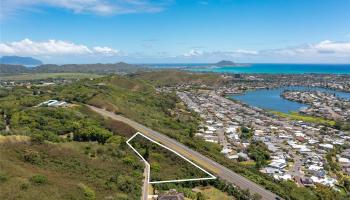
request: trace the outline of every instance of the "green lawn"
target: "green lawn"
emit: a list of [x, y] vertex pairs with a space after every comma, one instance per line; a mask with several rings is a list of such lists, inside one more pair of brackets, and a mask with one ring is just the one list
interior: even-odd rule
[[194, 191], [202, 193], [206, 199], [207, 200], [233, 200], [234, 198], [223, 192], [211, 186], [207, 186], [209, 187], [198, 187], [194, 188]]
[[271, 113], [278, 115], [278, 116], [287, 118], [293, 120], [308, 122], [312, 123], [323, 124], [331, 126], [333, 126], [335, 125], [335, 121], [334, 120], [330, 120], [319, 117], [311, 116], [307, 115], [303, 115], [296, 112], [284, 113], [276, 111], [271, 111]]

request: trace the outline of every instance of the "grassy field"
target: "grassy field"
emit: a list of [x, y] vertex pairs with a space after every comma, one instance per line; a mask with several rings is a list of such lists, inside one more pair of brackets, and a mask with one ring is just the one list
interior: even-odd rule
[[256, 163], [254, 162], [256, 161], [250, 160], [248, 161], [244, 161], [240, 162], [241, 165], [249, 167], [254, 167]]
[[26, 142], [30, 141], [30, 137], [21, 135], [12, 135], [6, 136], [0, 135], [0, 144], [13, 143]]
[[206, 199], [207, 200], [234, 200], [235, 198], [213, 187], [209, 186], [207, 187], [198, 187], [194, 188], [194, 191], [202, 193]]
[[31, 74], [24, 74], [16, 75], [4, 76], [0, 76], [0, 80], [5, 80], [10, 81], [8, 80], [16, 81], [35, 80], [54, 79], [75, 79], [94, 78], [101, 77], [101, 76], [96, 74], [78, 73], [35, 73]]
[[323, 124], [331, 126], [334, 126], [336, 122], [332, 120], [325, 119], [320, 117], [311, 116], [307, 115], [302, 115], [296, 112], [284, 113], [276, 111], [271, 111], [271, 113], [275, 114], [281, 117], [287, 118], [292, 120], [308, 122], [312, 123]]

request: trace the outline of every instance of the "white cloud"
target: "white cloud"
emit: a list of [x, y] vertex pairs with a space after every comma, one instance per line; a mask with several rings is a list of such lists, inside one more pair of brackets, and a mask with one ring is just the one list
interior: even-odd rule
[[40, 58], [49, 63], [55, 62], [60, 63], [99, 62], [114, 62], [121, 59], [132, 62], [146, 60], [149, 62], [156, 62], [160, 60], [163, 62], [169, 62], [173, 61], [180, 62], [214, 62], [218, 60], [225, 59], [241, 62], [290, 62], [331, 63], [350, 63], [350, 42], [337, 42], [326, 40], [312, 44], [307, 44], [291, 47], [277, 49], [263, 50], [252, 50], [242, 49], [222, 51], [218, 50], [211, 51], [198, 48], [191, 49], [187, 52], [180, 55], [169, 52], [148, 49], [140, 52], [130, 52], [126, 53], [108, 46], [99, 45], [93, 46], [66, 41], [58, 40], [33, 41], [29, 39], [11, 42], [0, 42], [0, 55], [8, 55], [31, 56]]
[[156, 0], [158, 1], [150, 0], [1, 0], [1, 9], [0, 17], [3, 18], [10, 15], [16, 14], [20, 11], [26, 11], [36, 9], [40, 10], [40, 6], [45, 6], [61, 8], [69, 10], [75, 13], [89, 13], [101, 15], [121, 14], [134, 13], [143, 13], [158, 12], [163, 10], [173, 0]]
[[327, 40], [325, 40], [313, 46], [310, 47], [313, 48], [317, 50], [317, 52], [322, 53], [326, 52], [327, 53], [340, 53], [349, 54], [350, 56], [350, 42], [334, 42]]
[[98, 46], [90, 48], [85, 45], [77, 44], [71, 42], [59, 40], [51, 40], [38, 42], [32, 41], [29, 39], [25, 39], [17, 42], [5, 43], [0, 43], [0, 55], [15, 55], [38, 56], [49, 56], [72, 55], [100, 55], [107, 56], [116, 55], [120, 55], [118, 50], [113, 49], [109, 47], [100, 47]]
[[115, 50], [109, 47], [102, 47], [96, 46], [98, 47], [93, 47], [94, 52], [101, 54], [110, 55], [114, 55], [119, 53], [119, 51], [117, 50]]
[[235, 51], [234, 50], [233, 54], [237, 54], [248, 55], [256, 55], [259, 53], [257, 51], [249, 50], [239, 49]]
[[191, 49], [193, 50], [191, 50], [188, 52], [183, 54], [184, 57], [196, 57], [204, 55], [203, 54], [203, 52], [199, 50]]
[[193, 49], [192, 48], [189, 52], [185, 53], [181, 56], [179, 57], [192, 58], [232, 58], [244, 56], [256, 55], [259, 53], [256, 51], [240, 49], [232, 51], [204, 51]]
[[288, 56], [324, 56], [324, 54], [333, 54], [336, 56], [350, 56], [350, 42], [336, 42], [328, 40], [325, 40], [315, 44], [308, 44], [295, 47], [292, 47], [280, 49], [265, 50], [260, 52], [260, 54], [278, 54]]
[[338, 59], [342, 62], [350, 62], [350, 42], [338, 42], [327, 40], [325, 40], [318, 43], [312, 44], [308, 44], [291, 47], [276, 49], [262, 50], [258, 51], [241, 49], [229, 51], [201, 51], [193, 49], [186, 53], [185, 53], [177, 58], [196, 59], [230, 59], [237, 60], [235, 59], [256, 60], [263, 60], [270, 59], [271, 61], [290, 60], [296, 61], [319, 62], [324, 62], [322, 61], [331, 62], [337, 62]]

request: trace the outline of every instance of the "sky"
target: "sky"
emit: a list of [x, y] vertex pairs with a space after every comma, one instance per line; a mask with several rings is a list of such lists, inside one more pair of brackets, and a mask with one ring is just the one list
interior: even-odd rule
[[112, 63], [122, 61], [132, 63], [201, 63], [216, 62], [224, 59], [244, 63], [350, 63], [350, 0], [0, 0], [0, 56], [8, 55], [29, 56], [40, 59], [45, 63]]

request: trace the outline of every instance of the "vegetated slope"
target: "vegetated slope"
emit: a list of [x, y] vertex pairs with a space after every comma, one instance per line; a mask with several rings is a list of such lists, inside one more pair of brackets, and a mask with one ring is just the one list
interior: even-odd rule
[[138, 73], [130, 75], [130, 77], [135, 78], [137, 78], [150, 81], [153, 84], [157, 86], [172, 86], [178, 84], [184, 84], [189, 83], [201, 85], [201, 84], [214, 85], [221, 84], [229, 80], [220, 75], [212, 73], [213, 74], [203, 73], [192, 73], [184, 71], [176, 70], [162, 70], [160, 71], [154, 71], [150, 72]]
[[88, 73], [25, 73], [23, 74], [19, 74], [11, 75], [11, 74], [0, 76], [1, 81], [2, 80], [9, 81], [38, 81], [43, 80], [41, 81], [60, 80], [71, 80], [89, 78], [94, 78], [101, 77], [101, 75]]
[[[17, 87], [4, 93], [0, 98], [0, 107], [1, 121], [5, 113], [10, 124], [11, 131], [5, 131], [4, 123], [0, 125], [0, 134], [10, 136], [2, 136], [0, 142], [0, 199], [132, 199], [140, 199], [144, 165], [125, 143], [126, 139], [123, 135], [127, 135], [134, 131], [122, 124], [117, 124], [94, 115], [90, 115], [89, 111], [83, 106], [78, 105], [66, 108], [40, 107], [34, 106], [47, 99], [57, 99], [55, 87], [41, 87], [37, 88], [33, 86], [32, 88]], [[24, 135], [29, 136], [30, 140], [22, 140], [12, 139], [15, 135]]]
[[30, 72], [28, 71], [30, 70], [25, 67], [21, 65], [16, 65], [4, 64], [0, 64], [0, 75], [5, 75], [18, 74]]
[[204, 178], [209, 178], [209, 175], [190, 163], [173, 152], [155, 143], [140, 135], [136, 135], [130, 142], [133, 147], [148, 161], [151, 167], [150, 172], [151, 172], [150, 179], [152, 181], [164, 181], [185, 179]]
[[[64, 199], [138, 199], [141, 193], [140, 188], [142, 177], [143, 165], [125, 148], [117, 147], [124, 144], [120, 143], [116, 144], [100, 145], [92, 143], [82, 143], [76, 142], [52, 144], [52, 143], [39, 144], [24, 142], [5, 142], [3, 141], [0, 146], [0, 199]], [[120, 155], [127, 155], [122, 160]]]
[[[198, 116], [188, 111], [179, 100], [174, 93], [170, 92], [165, 93], [157, 91], [152, 84], [158, 85], [160, 80], [161, 84], [166, 84], [164, 77], [153, 75], [161, 72], [148, 73], [128, 77], [112, 76], [91, 81], [83, 81], [64, 88], [59, 92], [61, 98], [88, 103], [126, 116], [175, 139], [194, 149], [255, 182], [272, 191], [286, 199], [300, 200], [301, 199], [322, 199], [323, 194], [330, 194], [337, 199], [341, 199], [332, 189], [319, 187], [316, 193], [313, 189], [297, 187], [295, 183], [283, 181], [277, 181], [271, 177], [260, 172], [256, 168], [242, 165], [237, 162], [227, 159], [220, 153], [221, 147], [216, 144], [206, 142], [199, 138], [194, 137], [194, 133], [197, 128], [198, 120]], [[152, 80], [146, 78], [151, 76]]]
[[41, 65], [35, 68], [33, 68], [33, 72], [40, 73], [94, 73], [104, 74], [111, 73], [131, 73], [136, 72], [140, 70], [145, 70], [145, 68], [135, 65], [129, 64], [122, 62], [118, 62], [120, 63], [107, 64], [103, 64], [99, 63], [95, 64], [75, 64], [55, 65], [51, 64]]
[[161, 93], [156, 91], [155, 88], [146, 81], [142, 80], [133, 80], [129, 78], [121, 76], [111, 76], [104, 78], [96, 79], [91, 81], [89, 80], [81, 81], [71, 85], [62, 87], [58, 93], [60, 98], [70, 101], [78, 101], [83, 102], [115, 112], [126, 116], [144, 124], [150, 127], [156, 127], [164, 133], [170, 134], [181, 141], [180, 137], [192, 135], [197, 125], [197, 116], [192, 114], [185, 110], [185, 108], [180, 102], [175, 93]]

